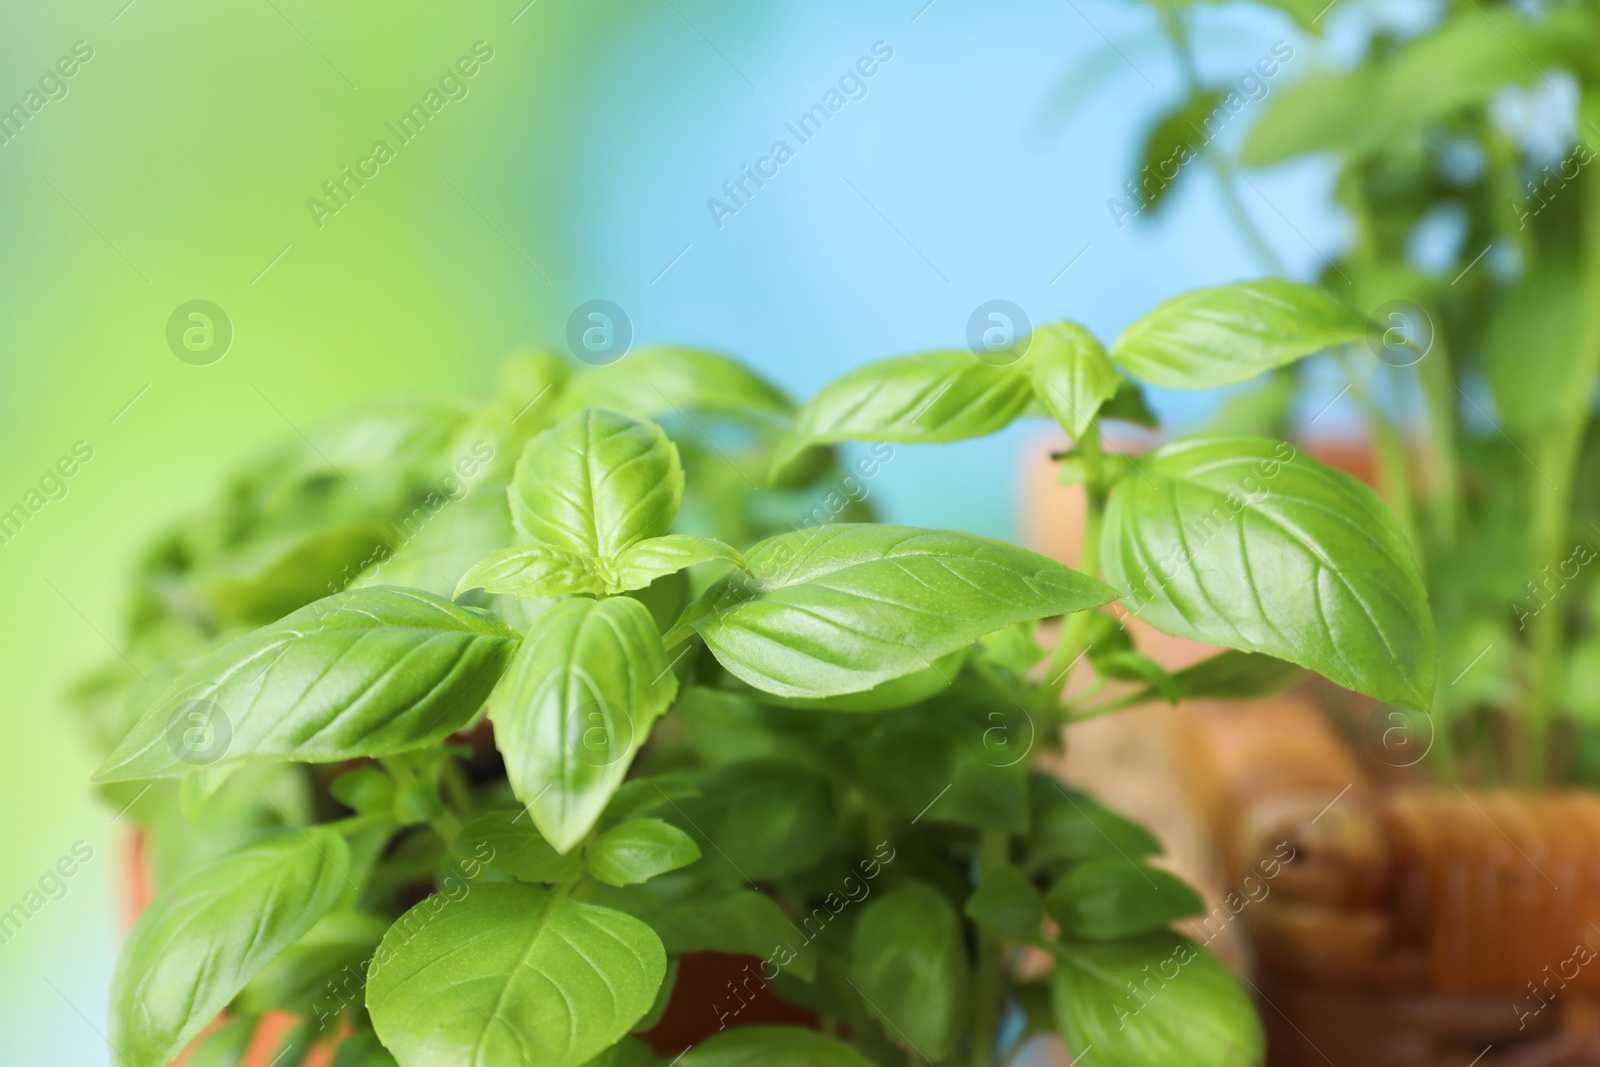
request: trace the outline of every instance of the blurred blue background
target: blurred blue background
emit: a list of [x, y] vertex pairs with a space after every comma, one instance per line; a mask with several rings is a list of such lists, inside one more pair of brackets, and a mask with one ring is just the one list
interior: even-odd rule
[[[0, 153], [0, 501], [8, 508], [77, 440], [91, 443], [95, 459], [0, 552], [0, 594], [7, 606], [0, 863], [0, 911], [25, 897], [48, 867], [82, 840], [95, 857], [26, 926], [0, 944], [0, 1062], [102, 1064], [106, 989], [123, 921], [120, 829], [86, 784], [93, 763], [59, 700], [70, 679], [114, 647], [127, 566], [153, 532], [214, 492], [223, 469], [346, 403], [385, 392], [484, 392], [503, 353], [521, 344], [562, 345], [571, 310], [597, 297], [625, 308], [639, 344], [670, 341], [741, 355], [799, 397], [869, 358], [962, 343], [973, 308], [996, 297], [1020, 304], [1035, 321], [1073, 317], [1107, 338], [1158, 301], [1186, 289], [1266, 273], [1228, 221], [1209, 171], [1195, 164], [1158, 221], [1112, 219], [1149, 124], [1179, 97], [1178, 78], [1146, 11], [1108, 0], [981, 5], [955, 0], [747, 5], [710, 0], [611, 0], [583, 5], [503, 0], [461, 6], [257, 0], [221, 7], [177, 0], [69, 2], [0, 11], [0, 105], [9, 106], [78, 40], [95, 55]], [[994, 438], [947, 449], [902, 448], [882, 480], [879, 503], [893, 520], [1014, 536], [1023, 453], [1046, 429], [1022, 425]], [[1295, 277], [1310, 277], [1341, 236], [1328, 202], [1331, 171], [1314, 165], [1251, 175], [1244, 205]], [[479, 40], [494, 50], [469, 87], [320, 229], [306, 204]], [[1320, 63], [1287, 19], [1235, 5], [1201, 6], [1196, 31], [1207, 74], [1231, 80], [1282, 39], [1298, 50], [1277, 85]], [[222, 305], [236, 330], [228, 356], [207, 368], [177, 361], [163, 339], [172, 309], [199, 297]], [[893, 55], [807, 144], [785, 130], [876, 45]], [[720, 228], [706, 204], [780, 140], [795, 154]], [[1178, 426], [1200, 421], [1217, 398], [1161, 393], [1154, 402]]]

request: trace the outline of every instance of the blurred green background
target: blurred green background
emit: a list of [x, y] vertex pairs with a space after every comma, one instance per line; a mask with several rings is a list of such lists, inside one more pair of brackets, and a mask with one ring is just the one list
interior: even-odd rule
[[[247, 0], [223, 6], [173, 0], [72, 0], [0, 10], [0, 193], [0, 513], [21, 504], [28, 519], [0, 548], [0, 596], [6, 605], [0, 792], [9, 819], [0, 843], [0, 913], [39, 889], [39, 879], [80, 840], [94, 854], [21, 929], [0, 936], [0, 1059], [7, 1063], [102, 1063], [106, 985], [120, 934], [123, 838], [86, 783], [93, 763], [60, 699], [73, 676], [115, 654], [129, 561], [157, 530], [216, 493], [220, 473], [267, 443], [307, 432], [327, 412], [373, 394], [485, 392], [499, 357], [521, 344], [559, 345], [578, 302], [602, 296], [628, 309], [639, 343], [674, 342], [730, 350], [801, 396], [849, 365], [896, 352], [961, 344], [971, 309], [995, 296], [1020, 301], [1038, 320], [1071, 315], [1108, 334], [1177, 290], [1260, 273], [1220, 212], [1204, 175], [1176, 194], [1194, 203], [1159, 227], [1118, 229], [1107, 216], [1152, 115], [1179, 92], [1166, 63], [1141, 69], [1155, 35], [1132, 5], [1060, 6], [1030, 0], [990, 11], [952, 0], [747, 6], [713, 0], [498, 0], [458, 5]], [[882, 491], [893, 518], [1005, 536], [1014, 532], [1018, 453], [1036, 430], [1018, 430], [953, 451], [904, 449]], [[869, 88], [735, 217], [716, 228], [704, 205], [879, 40], [896, 50]], [[1328, 173], [1293, 166], [1262, 178], [1257, 220], [1291, 264], [1309, 269], [1339, 231], [1324, 205]], [[1220, 74], [1245, 67], [1292, 26], [1275, 16], [1218, 9], [1202, 27]], [[177, 358], [166, 337], [175, 308], [198, 299], [221, 307], [233, 334], [225, 356], [202, 366]], [[395, 154], [322, 225], [306, 203], [383, 139]], [[406, 145], [387, 130], [477, 46], [480, 65]], [[1070, 114], [1050, 108], [1064, 71], [1089, 61], [1106, 88]], [[93, 456], [59, 483], [46, 476], [76, 447]], [[1181, 422], [1196, 415], [1176, 397], [1156, 397]]]
[[[565, 141], [567, 57], [593, 46], [574, 6], [543, 2], [516, 21], [505, 5], [318, 5], [280, 1], [225, 5], [115, 2], [12, 6], [0, 37], [0, 97], [9, 108], [76, 44], [93, 55], [0, 150], [3, 385], [0, 509], [23, 503], [42, 475], [82, 440], [94, 454], [0, 551], [0, 590], [10, 620], [2, 653], [8, 686], [0, 793], [10, 819], [0, 845], [0, 910], [15, 904], [81, 839], [94, 857], [0, 949], [0, 1039], [5, 1063], [103, 1063], [104, 990], [121, 925], [122, 839], [85, 784], [93, 764], [61, 706], [61, 689], [117, 641], [128, 561], [155, 530], [215, 492], [219, 472], [266, 443], [305, 429], [330, 409], [376, 392], [483, 389], [500, 354], [540, 332], [555, 303], [563, 171], [559, 157], [535, 147]], [[232, 320], [233, 342], [222, 360], [201, 367], [178, 360], [166, 344], [167, 319], [180, 303], [211, 300]], [[465, 87], [405, 146], [385, 129], [480, 40], [494, 51]], [[382, 137], [396, 147], [396, 157], [319, 229], [305, 202]]]

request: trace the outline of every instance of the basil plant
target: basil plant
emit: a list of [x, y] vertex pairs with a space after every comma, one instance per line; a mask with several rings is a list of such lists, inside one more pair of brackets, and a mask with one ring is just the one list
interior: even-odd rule
[[[113, 981], [109, 1043], [130, 1067], [162, 1067], [196, 1042], [193, 1063], [234, 1063], [267, 1012], [297, 1019], [278, 1055], [295, 1064], [315, 1042], [338, 1040], [337, 1066], [465, 1067], [998, 1065], [1035, 1034], [1056, 1033], [1082, 1065], [1257, 1065], [1264, 1041], [1249, 999], [1230, 973], [1173, 925], [1203, 910], [1197, 894], [1157, 865], [1153, 836], [1031, 764], [1063, 744], [1063, 725], [1140, 701], [1260, 695], [1309, 670], [1403, 707], [1427, 708], [1433, 685], [1433, 627], [1406, 540], [1373, 491], [1278, 442], [1234, 435], [1179, 440], [1137, 459], [1102, 447], [1102, 420], [1151, 421], [1135, 380], [1194, 389], [1239, 381], [1365, 334], [1363, 320], [1317, 289], [1265, 280], [1193, 293], [1157, 307], [1106, 350], [1081, 327], [1060, 321], [996, 352], [939, 351], [890, 359], [849, 372], [800, 408], [735, 363], [703, 353], [653, 348], [581, 373], [547, 354], [514, 357], [488, 405], [391, 405], [345, 417], [240, 474], [218, 507], [177, 527], [141, 564], [124, 660], [83, 683], [78, 702], [109, 750], [97, 780], [139, 822], [154, 898], [131, 930]], [[1035, 414], [1056, 419], [1073, 442], [1060, 467], [1088, 499], [1079, 569], [982, 536], [869, 522], [871, 489], [899, 445], [981, 436]], [[1175, 674], [1141, 654], [1121, 621], [1126, 614], [1227, 650]], [[709, 1004], [676, 987], [680, 960], [704, 952], [750, 958]], [[756, 1024], [778, 1004], [794, 1025]], [[698, 1032], [685, 1049], [663, 1035]]]

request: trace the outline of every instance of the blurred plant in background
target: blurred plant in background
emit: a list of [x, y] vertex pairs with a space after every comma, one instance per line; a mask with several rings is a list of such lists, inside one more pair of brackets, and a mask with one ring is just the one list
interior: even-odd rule
[[[1600, 587], [1592, 565], [1600, 554], [1600, 442], [1592, 420], [1600, 358], [1600, 184], [1589, 165], [1600, 146], [1600, 43], [1592, 4], [1446, 2], [1420, 7], [1293, 0], [1262, 5], [1289, 13], [1312, 40], [1298, 52], [1277, 46], [1255, 67], [1224, 82], [1201, 76], [1192, 31], [1197, 4], [1151, 3], [1183, 81], [1183, 96], [1151, 126], [1124, 209], [1134, 222], [1146, 222], [1169, 204], [1171, 189], [1195, 165], [1214, 170], [1236, 222], [1269, 271], [1284, 267], [1241, 203], [1240, 186], [1258, 190], [1242, 170], [1331, 155], [1339, 166], [1333, 197], [1349, 223], [1344, 248], [1324, 261], [1317, 280], [1374, 320], [1374, 341], [1336, 356], [1370, 433], [1376, 483], [1402, 520], [1426, 573], [1440, 634], [1441, 677], [1431, 722], [1415, 717], [1406, 726], [1446, 780], [1600, 783]], [[1285, 434], [1307, 380], [1296, 366], [1231, 399], [1215, 420], [1231, 428]], [[1232, 116], [1247, 112], [1248, 134], [1233, 137]], [[1294, 84], [1281, 87], [1273, 80], [1292, 61]], [[1336, 60], [1359, 37], [1356, 59]]]

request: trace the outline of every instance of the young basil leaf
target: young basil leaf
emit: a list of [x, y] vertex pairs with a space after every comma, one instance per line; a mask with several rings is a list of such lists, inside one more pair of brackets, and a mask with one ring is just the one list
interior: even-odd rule
[[1050, 775], [1039, 773], [1029, 777], [1031, 817], [1026, 866], [1031, 871], [1053, 873], [1087, 860], [1112, 857], [1139, 857], [1158, 854], [1163, 850], [1155, 838], [1141, 826], [1103, 807], [1084, 793], [1064, 787]]
[[246, 985], [234, 1002], [237, 1009], [249, 1014], [281, 1011], [305, 1016], [315, 1002], [329, 993], [334, 979], [345, 973], [359, 981], [364, 979], [363, 961], [370, 957], [390, 924], [371, 914], [353, 911], [333, 911], [326, 915], [302, 937], [283, 951]]
[[765, 880], [804, 870], [819, 861], [831, 847], [837, 829], [833, 792], [827, 780], [792, 764], [751, 760], [722, 767], [701, 777], [702, 797], [681, 801], [664, 814], [699, 840], [708, 865], [727, 865], [729, 876], [747, 880]]
[[1199, 662], [1171, 676], [1185, 696], [1193, 698], [1243, 700], [1263, 697], [1289, 688], [1305, 675], [1304, 668], [1267, 655], [1230, 650]]
[[331, 1067], [398, 1067], [397, 1061], [380, 1042], [375, 1033], [369, 1030], [362, 1030], [343, 1040], [335, 1053]]
[[1368, 329], [1362, 316], [1320, 288], [1274, 279], [1264, 279], [1188, 292], [1163, 303], [1130, 325], [1114, 344], [1110, 357], [1144, 382], [1172, 388], [1204, 389], [1243, 381], [1331, 346], [1362, 341]]
[[666, 640], [683, 639], [691, 626], [725, 668], [749, 685], [785, 697], [825, 697], [865, 690], [890, 679], [906, 675], [1006, 624], [1078, 611], [1107, 602], [1116, 593], [1101, 583], [1034, 553], [974, 535], [882, 525], [837, 524], [823, 529], [789, 532], [759, 543], [747, 554], [748, 570], [721, 579], [688, 608]]
[[658, 579], [703, 562], [726, 561], [742, 567], [745, 560], [734, 548], [713, 539], [684, 535], [667, 535], [647, 538], [624, 549], [615, 559], [595, 559], [537, 544], [496, 550], [472, 565], [457, 584], [455, 594], [474, 588], [525, 598], [555, 597], [564, 595], [611, 594], [646, 588]]
[[626, 912], [647, 923], [659, 935], [669, 956], [698, 952], [714, 952], [756, 956], [807, 983], [816, 979], [818, 958], [811, 941], [817, 934], [803, 916], [799, 929], [772, 897], [757, 890], [709, 885], [690, 875], [671, 875], [640, 885], [623, 888], [596, 887], [594, 902]]
[[557, 603], [541, 616], [516, 654], [504, 679], [489, 699], [489, 713], [515, 795], [529, 807], [536, 828], [561, 854], [570, 851], [593, 827], [655, 721], [672, 700], [678, 686], [647, 608], [629, 597], [597, 601], [579, 598]]
[[1177, 704], [1184, 695], [1182, 688], [1163, 668], [1147, 657], [1128, 649], [1117, 649], [1091, 658], [1098, 672], [1108, 678], [1144, 682], [1171, 704]]
[[1052, 886], [1045, 900], [1051, 914], [1060, 922], [1063, 937], [1071, 939], [1111, 940], [1164, 928], [1176, 920], [1200, 914], [1205, 909], [1197, 893], [1169, 872], [1119, 857], [1088, 861], [1073, 868]]
[[1035, 636], [1036, 626], [1032, 620], [1007, 626], [979, 639], [983, 657], [990, 662], [1003, 667], [1020, 678], [1046, 657], [1048, 651]]
[[1131, 612], [1165, 632], [1210, 644], [1273, 655], [1316, 671], [1340, 685], [1410, 710], [1427, 711], [1435, 681], [1435, 635], [1424, 587], [1406, 539], [1377, 494], [1357, 480], [1297, 454], [1292, 447], [1257, 438], [1213, 437], [1174, 442], [1146, 458], [1111, 491], [1101, 555], [1106, 579], [1128, 591], [1122, 600]]
[[691, 411], [724, 415], [746, 421], [769, 422], [788, 418], [794, 410], [793, 402], [781, 391], [736, 361], [711, 352], [672, 347], [647, 347], [633, 351], [623, 361], [586, 371], [572, 383], [563, 402], [570, 408], [589, 407], [621, 412], [637, 419], [661, 419]]
[[599, 881], [616, 887], [646, 882], [657, 876], [693, 863], [700, 858], [700, 850], [691, 837], [678, 828], [658, 819], [640, 818], [624, 822], [602, 833], [589, 847], [585, 859], [589, 871]]
[[1053, 979], [1053, 996], [1057, 1028], [1070, 1053], [1088, 1063], [1118, 1064], [1128, 1067], [1165, 1067], [1177, 1063], [1202, 1067], [1255, 1067], [1263, 1061], [1264, 1039], [1255, 1011], [1235, 979], [1210, 955], [1187, 940], [1164, 932], [1119, 941], [1071, 944], [1059, 951]]
[[855, 440], [919, 443], [938, 443], [988, 435], [1004, 428], [1024, 412], [1034, 392], [1029, 377], [1015, 366], [993, 366], [967, 351], [936, 351], [876, 361], [851, 371], [827, 384], [801, 408], [794, 426], [773, 459], [773, 482], [783, 482], [788, 469], [812, 446]]
[[128, 1067], [165, 1067], [278, 954], [299, 939], [330, 910], [342, 891], [350, 853], [340, 833], [317, 827], [303, 833], [283, 834], [197, 868], [157, 896], [130, 930], [112, 981], [110, 1043], [128, 1062]]
[[509, 595], [525, 599], [601, 593], [607, 585], [597, 571], [596, 562], [587, 557], [541, 544], [496, 549], [471, 565], [456, 584], [453, 595], [458, 597], [467, 590], [481, 588], [491, 593]]
[[586, 408], [532, 439], [518, 460], [509, 493], [513, 522], [519, 534], [531, 542], [592, 560], [611, 560], [637, 541], [666, 533], [681, 502], [684, 478], [677, 450], [658, 426], [602, 410]]
[[[263, 759], [326, 762], [393, 754], [434, 744], [470, 723], [499, 677], [518, 639], [516, 633], [494, 616], [414, 590], [371, 588], [335, 594], [221, 647], [175, 680], [96, 773], [102, 782], [181, 776], [202, 765], [212, 769]], [[202, 738], [190, 733], [190, 722], [207, 730]]]
[[1098, 340], [1076, 323], [1059, 321], [1040, 326], [1031, 333], [1026, 356], [1020, 363], [1031, 381], [1037, 399], [1072, 439], [1080, 438], [1104, 403], [1115, 395], [1123, 381]]
[[912, 881], [891, 890], [863, 908], [853, 934], [851, 977], [872, 1013], [882, 1020], [890, 1037], [930, 1060], [942, 1061], [953, 1051], [969, 1008], [970, 967], [960, 917], [946, 896], [928, 884]]
[[716, 1034], [692, 1047], [681, 1059], [681, 1067], [872, 1067], [872, 1063], [849, 1046], [816, 1031], [791, 1027], [769, 1026], [748, 1026]]
[[1040, 938], [1045, 912], [1044, 900], [1029, 878], [1018, 868], [1005, 863], [986, 872], [979, 884], [964, 906], [964, 913], [978, 923], [1005, 938], [1024, 944], [1033, 942]]
[[743, 556], [733, 547], [711, 538], [677, 534], [645, 539], [631, 546], [619, 555], [615, 562], [615, 573], [611, 575], [605, 592], [612, 593], [644, 588], [660, 577], [678, 572], [688, 567], [707, 562], [727, 562], [742, 568], [745, 564]]
[[652, 1005], [667, 968], [660, 939], [642, 922], [625, 914], [524, 885], [484, 883], [457, 900], [437, 906], [426, 900], [400, 919], [385, 937], [367, 984], [367, 1003], [377, 1034], [400, 1062], [446, 1067], [579, 1067], [626, 1035]]
[[490, 868], [530, 882], [558, 883], [576, 875], [582, 860], [576, 853], [565, 855], [557, 852], [534, 828], [524, 811], [501, 811], [479, 816], [462, 827], [450, 844], [451, 851], [462, 858], [477, 860]]

